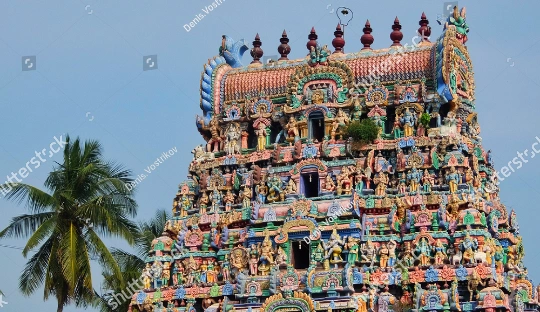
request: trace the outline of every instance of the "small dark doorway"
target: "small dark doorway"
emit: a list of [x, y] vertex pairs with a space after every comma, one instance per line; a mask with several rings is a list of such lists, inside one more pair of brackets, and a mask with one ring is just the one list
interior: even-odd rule
[[389, 134], [393, 132], [393, 129], [396, 118], [396, 108], [393, 106], [388, 106], [386, 109], [386, 114], [387, 120], [386, 118], [384, 133]]
[[303, 193], [306, 198], [317, 197], [319, 196], [319, 176], [317, 172], [312, 172], [314, 173], [303, 173], [301, 176], [303, 189]]
[[315, 141], [322, 142], [324, 138], [325, 134], [325, 127], [324, 116], [322, 112], [316, 111], [318, 112], [314, 112], [309, 115], [309, 138]]
[[301, 240], [302, 241], [292, 241], [291, 244], [292, 258], [291, 256], [292, 263], [295, 269], [308, 269], [310, 262], [310, 254], [309, 245], [305, 241]]

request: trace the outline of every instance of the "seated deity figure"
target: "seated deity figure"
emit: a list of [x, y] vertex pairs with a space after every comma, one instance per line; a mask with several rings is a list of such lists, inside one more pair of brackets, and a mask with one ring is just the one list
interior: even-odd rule
[[342, 247], [344, 243], [339, 234], [338, 234], [336, 229], [334, 229], [330, 237], [327, 242], [323, 242], [323, 244], [326, 254], [325, 258], [329, 259], [331, 263], [335, 265], [337, 269], [337, 264], [342, 262], [343, 260], [341, 256], [342, 251]]
[[336, 137], [336, 134], [340, 134], [342, 140], [342, 130], [349, 124], [350, 120], [348, 116], [346, 115], [342, 109], [338, 109], [337, 115], [336, 116], [332, 124], [331, 137], [334, 141]]
[[292, 116], [290, 116], [289, 119], [288, 123], [285, 125], [285, 129], [287, 133], [287, 140], [290, 142], [294, 141], [295, 142], [300, 139], [298, 127], [296, 119]]

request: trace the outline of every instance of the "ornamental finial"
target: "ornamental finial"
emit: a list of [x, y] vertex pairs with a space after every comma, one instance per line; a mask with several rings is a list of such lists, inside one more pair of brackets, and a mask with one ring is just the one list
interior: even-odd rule
[[308, 51], [308, 55], [311, 51], [312, 46], [314, 49], [316, 48], [318, 43], [317, 44], [318, 35], [317, 35], [314, 27], [313, 26], [310, 33], [308, 36], [309, 41], [307, 42], [306, 46], [309, 52]]
[[421, 38], [421, 42], [430, 42], [429, 39], [430, 34], [431, 36], [431, 27], [427, 25], [429, 25], [429, 21], [426, 16], [424, 12], [423, 11], [421, 18], [419, 22], [420, 27], [417, 32], [418, 32], [418, 34]]
[[335, 38], [332, 40], [332, 44], [335, 49], [336, 50], [332, 53], [343, 53], [343, 48], [345, 44], [345, 41], [343, 37], [344, 32], [343, 32], [340, 24], [338, 23], [336, 27], [336, 29], [334, 33]]
[[374, 38], [372, 34], [371, 36], [372, 28], [371, 29], [370, 24], [369, 20], [367, 20], [363, 29], [364, 34], [361, 37], [361, 43], [365, 46], [361, 49], [364, 50], [372, 50], [371, 45], [374, 41]]
[[291, 49], [289, 45], [288, 46], [289, 39], [288, 39], [286, 31], [284, 30], [282, 34], [282, 36], [280, 40], [281, 44], [278, 47], [278, 53], [280, 53], [281, 57], [280, 56], [279, 60], [288, 60], [288, 54], [290, 53]]
[[260, 59], [263, 55], [263, 51], [261, 48], [262, 43], [260, 40], [259, 34], [257, 33], [253, 42], [253, 46], [255, 46], [252, 48], [250, 53], [253, 58], [253, 62], [252, 60], [251, 64], [258, 63], [256, 64], [261, 64]]
[[398, 18], [397, 15], [392, 26], [393, 31], [390, 35], [390, 37], [393, 42], [394, 43], [390, 46], [402, 46], [400, 42], [403, 38], [403, 34], [401, 31], [402, 26], [401, 26]]

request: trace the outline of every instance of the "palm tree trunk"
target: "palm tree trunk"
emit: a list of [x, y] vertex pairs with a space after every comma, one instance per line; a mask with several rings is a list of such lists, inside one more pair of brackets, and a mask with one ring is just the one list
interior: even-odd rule
[[63, 312], [63, 304], [60, 302], [58, 302], [57, 312]]

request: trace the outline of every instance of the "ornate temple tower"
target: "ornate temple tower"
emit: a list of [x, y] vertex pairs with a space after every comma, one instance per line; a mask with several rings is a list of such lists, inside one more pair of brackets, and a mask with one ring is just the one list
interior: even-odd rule
[[[248, 48], [245, 43], [223, 36], [220, 54], [205, 64], [201, 82], [201, 107], [203, 114], [195, 122], [206, 143], [195, 148], [187, 180], [181, 183], [173, 204], [174, 218], [168, 222], [162, 237], [155, 240], [143, 274], [146, 288], [133, 295], [130, 311], [235, 311], [239, 312], [390, 311], [483, 311], [490, 312], [538, 310], [538, 293], [528, 279], [522, 260], [524, 252], [515, 215], [500, 202], [491, 156], [483, 150], [475, 106], [475, 85], [471, 61], [465, 45], [468, 31], [464, 10], [455, 9], [440, 37], [432, 43], [425, 37], [417, 46], [403, 47], [400, 21], [395, 18], [387, 49], [373, 50], [372, 27], [367, 21], [361, 41], [365, 47], [356, 53], [342, 53], [345, 44], [339, 24], [333, 42], [336, 54], [318, 44], [315, 28], [310, 31], [307, 58], [289, 61], [290, 45], [285, 31], [279, 45], [280, 60], [266, 65], [259, 61], [263, 54], [261, 37], [256, 36], [251, 53], [255, 61], [244, 67], [239, 60]], [[346, 135], [349, 125], [371, 119], [378, 128], [377, 138], [370, 142], [357, 142]], [[422, 13], [419, 32], [427, 37], [431, 31], [427, 17]]]

